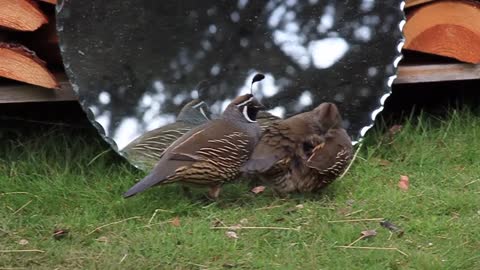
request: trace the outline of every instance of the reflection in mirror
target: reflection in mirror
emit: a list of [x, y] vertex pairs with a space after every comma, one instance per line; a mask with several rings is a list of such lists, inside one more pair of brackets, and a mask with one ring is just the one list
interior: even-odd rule
[[[58, 28], [62, 53], [69, 78], [90, 118], [116, 150], [125, 148], [124, 153], [137, 166], [148, 169], [164, 148], [181, 133], [184, 125], [191, 126], [200, 124], [212, 115], [219, 115], [234, 97], [250, 92], [250, 83], [254, 75], [260, 71], [267, 77], [254, 88], [253, 94], [270, 110], [261, 118], [271, 122], [274, 117], [287, 117], [309, 110], [326, 101], [335, 103], [343, 114], [343, 124], [355, 140], [372, 124], [372, 119], [379, 111], [389, 93], [398, 62], [402, 38], [399, 25], [403, 18], [400, 0], [301, 1], [295, 0], [239, 1], [190, 0], [180, 1], [120, 0], [105, 1], [94, 0], [90, 1], [63, 1], [58, 6]], [[204, 79], [210, 82], [208, 86], [198, 90], [196, 84]], [[179, 112], [183, 109], [192, 111], [192, 116], [185, 117]]]
[[185, 105], [184, 105], [177, 117], [175, 122], [149, 131], [137, 138], [126, 146], [122, 151], [126, 157], [134, 163], [137, 167], [147, 171], [151, 170], [160, 158], [166, 148], [172, 144], [176, 140], [189, 131], [194, 127], [207, 122], [210, 118], [206, 115], [210, 112], [205, 102], [198, 100], [200, 99], [195, 99]]

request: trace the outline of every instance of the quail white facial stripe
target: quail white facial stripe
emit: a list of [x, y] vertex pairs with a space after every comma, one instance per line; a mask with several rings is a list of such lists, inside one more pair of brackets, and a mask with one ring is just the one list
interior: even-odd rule
[[192, 108], [196, 108], [202, 105], [203, 104], [205, 103], [202, 101], [201, 102], [193, 106], [192, 107]]
[[257, 122], [249, 118], [248, 113], [248, 107], [246, 106], [244, 106], [243, 111], [243, 115], [248, 122], [254, 123]]
[[200, 111], [203, 116], [207, 119], [208, 119], [208, 118], [203, 109], [203, 108], [200, 107]]
[[249, 103], [253, 100], [253, 97], [252, 97], [247, 100], [235, 106], [239, 107], [243, 106]]

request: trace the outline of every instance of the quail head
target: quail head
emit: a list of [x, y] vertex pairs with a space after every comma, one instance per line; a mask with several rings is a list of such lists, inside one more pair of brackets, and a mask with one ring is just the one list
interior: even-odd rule
[[[266, 129], [255, 149], [250, 159], [242, 168], [243, 172], [256, 175], [265, 182], [273, 187], [278, 193], [303, 192], [313, 191], [315, 188], [308, 188], [317, 181], [327, 181], [319, 177], [326, 173], [321, 169], [328, 169], [332, 172], [338, 170], [329, 167], [334, 166], [327, 162], [335, 159], [337, 152], [332, 158], [326, 158], [323, 154], [337, 151], [336, 134], [343, 134], [340, 126], [341, 118], [336, 106], [331, 103], [322, 103], [312, 111], [306, 112], [275, 123]], [[349, 137], [345, 134], [347, 140], [351, 150], [351, 143]]]
[[194, 99], [185, 105], [178, 114], [175, 122], [150, 131], [137, 138], [121, 150], [122, 154], [141, 170], [150, 171], [159, 160], [166, 148], [176, 140], [193, 128], [208, 121], [209, 121], [209, 109], [206, 103], [198, 99]]
[[235, 179], [240, 175], [240, 168], [248, 159], [260, 137], [261, 131], [256, 119], [257, 113], [264, 107], [250, 94], [236, 97], [227, 107], [220, 118], [208, 122], [191, 130], [182, 136], [167, 148], [157, 164], [149, 174], [125, 193], [123, 197], [129, 197], [150, 187], [174, 182], [209, 187], [209, 196], [213, 199], [217, 199], [222, 184]]
[[[332, 182], [344, 172], [352, 158], [353, 150], [351, 139], [346, 130], [340, 127], [332, 127], [324, 137], [323, 142], [306, 147], [303, 149], [307, 149], [305, 153], [307, 157], [304, 170], [296, 171], [297, 175], [294, 175], [297, 179], [292, 180], [298, 183], [297, 191], [314, 191], [322, 189]], [[310, 152], [309, 147], [312, 147]]]

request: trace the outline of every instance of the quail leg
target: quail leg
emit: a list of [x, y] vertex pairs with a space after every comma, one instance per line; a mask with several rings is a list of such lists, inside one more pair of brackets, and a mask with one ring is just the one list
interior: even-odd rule
[[211, 186], [208, 193], [209, 198], [213, 200], [217, 200], [221, 189], [221, 186], [219, 185], [214, 185], [216, 186]]
[[184, 185], [180, 186], [182, 187], [182, 190], [186, 197], [190, 199], [193, 197], [191, 190], [188, 186]]

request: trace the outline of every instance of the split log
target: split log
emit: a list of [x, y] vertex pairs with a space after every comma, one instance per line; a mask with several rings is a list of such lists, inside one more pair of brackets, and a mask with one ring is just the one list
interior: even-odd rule
[[33, 31], [37, 29], [42, 25], [47, 23], [48, 19], [38, 7], [36, 3], [30, 0], [0, 0], [0, 26], [16, 30], [23, 31]]
[[6, 43], [0, 43], [0, 77], [3, 77], [28, 83], [48, 88], [58, 88], [59, 86], [55, 77], [46, 67], [45, 63], [35, 55], [36, 54], [22, 45]]
[[405, 5], [407, 8], [422, 4], [434, 1], [437, 1], [435, 0], [406, 0], [406, 5]]
[[455, 1], [449, 0], [447, 1], [436, 1], [420, 7], [411, 14], [408, 19], [404, 29], [404, 33], [406, 40], [404, 48], [417, 51], [449, 57], [470, 63], [480, 63], [480, 2], [464, 0]]
[[57, 0], [40, 0], [38, 1], [46, 2], [52, 4], [57, 4]]

